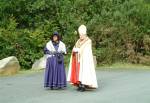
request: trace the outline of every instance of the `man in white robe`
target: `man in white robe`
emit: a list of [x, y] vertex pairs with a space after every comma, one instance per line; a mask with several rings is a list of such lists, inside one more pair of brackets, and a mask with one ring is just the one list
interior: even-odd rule
[[78, 30], [80, 37], [80, 38], [76, 43], [72, 51], [72, 54], [70, 60], [68, 75], [67, 81], [68, 81], [75, 86], [77, 86], [79, 91], [84, 91], [88, 88], [94, 88], [94, 89], [98, 88], [98, 86], [96, 76], [94, 63], [92, 51], [92, 43], [91, 39], [87, 36], [86, 32], [87, 30], [85, 25], [81, 25], [78, 29]]

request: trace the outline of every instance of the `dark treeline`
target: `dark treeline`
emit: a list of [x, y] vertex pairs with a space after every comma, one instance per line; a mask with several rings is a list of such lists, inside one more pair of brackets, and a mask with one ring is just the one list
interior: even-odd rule
[[0, 59], [13, 55], [19, 59], [22, 68], [31, 68], [32, 63], [43, 55], [43, 48], [53, 32], [56, 31], [60, 32], [64, 42], [66, 45], [69, 53], [78, 37], [77, 30], [79, 25], [84, 24], [88, 27], [88, 36], [92, 39], [94, 55], [97, 57], [98, 64], [110, 64], [116, 62], [121, 62], [138, 63], [148, 65], [150, 65], [150, 4], [149, 0], [0, 0]]

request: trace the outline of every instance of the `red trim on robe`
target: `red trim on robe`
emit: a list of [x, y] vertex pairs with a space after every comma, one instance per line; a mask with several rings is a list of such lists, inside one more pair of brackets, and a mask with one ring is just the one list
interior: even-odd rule
[[74, 84], [72, 85], [78, 85], [79, 83], [79, 75], [80, 63], [78, 62], [78, 58], [77, 53], [72, 53], [72, 60], [71, 69], [71, 73], [70, 82]]

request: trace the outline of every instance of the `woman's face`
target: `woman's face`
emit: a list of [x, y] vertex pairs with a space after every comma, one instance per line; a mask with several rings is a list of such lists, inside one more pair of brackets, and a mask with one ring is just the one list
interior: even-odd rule
[[58, 38], [55, 34], [53, 37], [53, 41], [58, 41]]

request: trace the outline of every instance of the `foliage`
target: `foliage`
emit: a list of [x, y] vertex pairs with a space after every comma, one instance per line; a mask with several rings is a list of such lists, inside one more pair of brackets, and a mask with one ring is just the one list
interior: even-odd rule
[[53, 31], [59, 31], [63, 39], [67, 46], [68, 52], [70, 52], [74, 44], [78, 38], [77, 31], [79, 25], [83, 24], [87, 25], [89, 37], [93, 40], [93, 50], [99, 64], [109, 64], [120, 61], [122, 62], [139, 63], [150, 65], [150, 4], [148, 0], [0, 0], [0, 49], [1, 47], [0, 55], [0, 59], [11, 55], [15, 55], [19, 60], [22, 67], [27, 69], [31, 67], [32, 63], [43, 55], [43, 49], [46, 43], [49, 39]]

